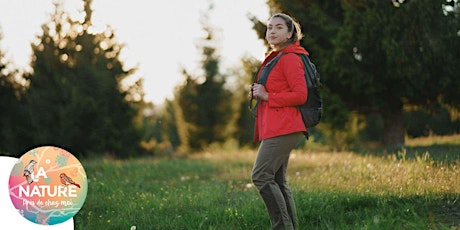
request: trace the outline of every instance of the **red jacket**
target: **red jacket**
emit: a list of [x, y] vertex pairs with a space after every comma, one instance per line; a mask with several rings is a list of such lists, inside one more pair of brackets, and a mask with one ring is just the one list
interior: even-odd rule
[[[305, 132], [306, 130], [302, 120], [301, 115], [296, 106], [304, 103], [307, 98], [306, 83], [304, 75], [304, 70], [301, 58], [298, 54], [309, 54], [298, 42], [288, 46], [280, 51], [284, 53], [269, 74], [265, 88], [269, 95], [267, 101], [261, 100], [257, 108], [257, 115], [255, 121], [254, 141], [259, 141], [274, 137], [297, 132]], [[261, 68], [269, 61], [276, 56], [278, 52], [269, 52], [266, 56]]]

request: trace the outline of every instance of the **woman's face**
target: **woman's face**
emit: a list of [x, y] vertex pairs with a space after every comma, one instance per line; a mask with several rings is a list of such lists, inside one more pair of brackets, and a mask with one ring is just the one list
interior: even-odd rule
[[267, 25], [266, 38], [267, 42], [271, 45], [274, 50], [278, 50], [279, 47], [289, 39], [291, 38], [292, 34], [292, 32], [288, 32], [288, 28], [285, 21], [282, 18], [278, 17], [272, 17], [268, 23]]

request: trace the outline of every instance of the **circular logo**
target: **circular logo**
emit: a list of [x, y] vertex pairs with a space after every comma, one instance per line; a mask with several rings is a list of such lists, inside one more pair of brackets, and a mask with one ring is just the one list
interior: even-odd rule
[[83, 167], [78, 160], [72, 154], [65, 150], [54, 146], [43, 146], [31, 150], [24, 154], [15, 164], [11, 172], [9, 180], [9, 192], [12, 203], [22, 216], [32, 222], [44, 225], [52, 225], [62, 223], [73, 217], [81, 208], [86, 198], [87, 190], [87, 178]]

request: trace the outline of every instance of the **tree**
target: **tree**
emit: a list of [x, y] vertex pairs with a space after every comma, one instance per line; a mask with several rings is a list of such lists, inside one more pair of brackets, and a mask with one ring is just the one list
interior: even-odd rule
[[143, 136], [141, 144], [142, 148], [151, 154], [166, 156], [171, 157], [177, 148], [181, 144], [176, 125], [177, 121], [176, 117], [176, 113], [173, 105], [174, 101], [167, 98], [160, 107], [156, 106], [152, 103], [147, 103], [145, 108], [143, 108], [142, 123], [142, 132]]
[[[11, 155], [20, 154], [22, 142], [19, 139], [22, 129], [18, 128], [22, 121], [22, 117], [20, 100], [24, 90], [23, 86], [17, 82], [15, 78], [18, 74], [18, 70], [14, 69], [11, 62], [5, 57], [5, 53], [0, 48], [0, 128], [0, 154], [5, 153]], [[2, 39], [2, 35], [0, 32], [0, 42]]]
[[234, 112], [237, 114], [236, 121], [236, 126], [234, 134], [233, 134], [235, 138], [241, 146], [254, 146], [257, 144], [253, 140], [254, 114], [249, 110], [248, 105], [248, 90], [241, 90], [246, 88], [252, 83], [254, 76], [257, 72], [261, 62], [253, 58], [249, 57], [245, 57], [242, 59], [243, 71], [235, 75], [241, 76], [236, 87], [235, 94], [233, 95], [234, 101], [239, 102], [237, 110]]
[[56, 4], [56, 9], [49, 23], [42, 26], [43, 34], [38, 37], [38, 43], [32, 44], [33, 56], [31, 65], [33, 72], [28, 75], [30, 85], [25, 97], [29, 112], [29, 119], [31, 123], [32, 145], [52, 144], [61, 146], [76, 154], [91, 153], [108, 153], [120, 156], [126, 156], [139, 150], [140, 134], [133, 124], [133, 120], [137, 112], [133, 104], [143, 101], [141, 86], [137, 85], [130, 87], [123, 84], [123, 80], [129, 77], [136, 69], [125, 70], [122, 63], [119, 59], [120, 52], [123, 46], [116, 41], [113, 31], [110, 27], [99, 33], [95, 32], [91, 22], [92, 11], [91, 6], [92, 0], [86, 0], [84, 4], [84, 18], [77, 20], [73, 20], [61, 9], [60, 4]]
[[449, 51], [454, 47], [459, 47], [459, 36], [451, 14], [443, 11], [443, 1], [420, 0], [422, 1], [406, 1], [402, 3], [381, 1], [358, 1], [358, 5], [344, 4], [345, 14], [344, 24], [338, 35], [334, 63], [341, 63], [341, 69], [333, 69], [337, 80], [330, 83], [330, 87], [333, 91], [341, 88], [351, 88], [351, 93], [340, 92], [341, 96], [347, 103], [349, 107], [362, 113], [377, 111], [382, 114], [384, 124], [383, 142], [388, 145], [404, 146], [405, 129], [403, 111], [404, 104], [421, 107], [427, 110], [435, 110], [438, 104], [449, 104], [458, 108], [459, 104], [454, 95], [458, 92], [460, 82], [456, 76], [455, 67], [460, 60], [459, 50]]
[[174, 106], [174, 101], [167, 99], [166, 101], [165, 99], [163, 110], [161, 116], [159, 120], [160, 125], [158, 125], [157, 129], [162, 130], [161, 139], [159, 139], [167, 144], [165, 145], [171, 146], [173, 149], [181, 145], [181, 141], [180, 137], [178, 133], [177, 122], [177, 111], [175, 111]]
[[337, 102], [345, 105], [347, 109], [364, 115], [378, 112], [383, 118], [383, 129], [382, 142], [388, 146], [404, 146], [405, 129], [403, 111], [405, 105], [417, 106], [429, 110], [434, 110], [438, 104], [451, 106], [458, 109], [460, 105], [456, 96], [460, 83], [455, 69], [460, 60], [458, 25], [458, 2], [448, 1], [454, 5], [453, 10], [445, 10], [446, 0], [397, 1], [365, 0], [329, 1], [278, 1], [270, 0], [269, 4], [276, 10], [286, 12], [298, 18], [307, 35], [303, 43], [313, 54], [320, 70], [327, 94], [325, 98], [326, 114], [335, 114], [327, 110], [328, 105], [336, 106], [327, 98], [338, 98]]
[[219, 58], [214, 47], [214, 34], [212, 28], [203, 24], [206, 35], [201, 46], [203, 58], [201, 63], [203, 70], [203, 76], [197, 78], [192, 76], [183, 69], [183, 74], [186, 78], [184, 84], [178, 88], [175, 97], [176, 102], [175, 110], [181, 114], [176, 117], [178, 123], [177, 126], [181, 142], [186, 148], [189, 147], [193, 150], [200, 150], [212, 143], [223, 143], [228, 136], [227, 126], [232, 114], [232, 109], [230, 101], [231, 93], [225, 87], [225, 78], [219, 72]]

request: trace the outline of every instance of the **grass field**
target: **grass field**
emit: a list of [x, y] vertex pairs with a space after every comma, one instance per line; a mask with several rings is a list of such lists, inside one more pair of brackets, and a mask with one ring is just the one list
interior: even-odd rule
[[[316, 152], [305, 150], [295, 150], [291, 156], [288, 179], [294, 194], [302, 229], [460, 229], [460, 135], [448, 137], [436, 137], [408, 140], [406, 148], [394, 153], [383, 152], [366, 154], [350, 152]], [[270, 225], [263, 203], [250, 180], [250, 172], [257, 152], [251, 150], [237, 151], [222, 151], [216, 150], [179, 159], [165, 159], [147, 158], [124, 160], [116, 160], [101, 158], [82, 160], [88, 177], [89, 188], [86, 201], [79, 213], [74, 217], [75, 229], [259, 229], [269, 229]]]

